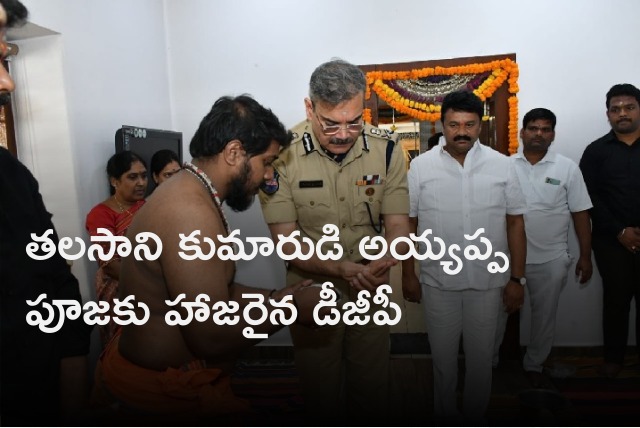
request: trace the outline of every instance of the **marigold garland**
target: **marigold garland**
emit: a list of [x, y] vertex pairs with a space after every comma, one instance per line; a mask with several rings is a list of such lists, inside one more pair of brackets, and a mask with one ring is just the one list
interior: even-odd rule
[[367, 108], [366, 107], [363, 111], [363, 113], [362, 117], [365, 123], [371, 123], [372, 118], [372, 114], [371, 109]]
[[[473, 92], [483, 101], [491, 97], [502, 84], [507, 80], [509, 93], [513, 94], [508, 98], [509, 114], [509, 121], [508, 128], [509, 142], [508, 149], [510, 154], [516, 153], [518, 146], [518, 100], [515, 94], [519, 91], [518, 82], [519, 71], [517, 63], [508, 58], [484, 63], [477, 63], [452, 67], [431, 67], [401, 71], [372, 71], [366, 73], [367, 86], [365, 95], [366, 99], [370, 98], [372, 88], [378, 96], [397, 111], [408, 115], [422, 121], [437, 122], [440, 118], [441, 105], [417, 101], [401, 94], [390, 86], [384, 81], [401, 80], [412, 80], [424, 78], [431, 76], [448, 76], [466, 74], [478, 74], [491, 71], [491, 73]], [[366, 108], [363, 115], [364, 122], [371, 123], [371, 110]]]

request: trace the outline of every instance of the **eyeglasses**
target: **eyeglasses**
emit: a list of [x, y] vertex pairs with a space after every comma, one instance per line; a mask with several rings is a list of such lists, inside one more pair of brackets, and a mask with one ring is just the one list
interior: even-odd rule
[[363, 128], [364, 125], [362, 119], [363, 118], [359, 118], [357, 123], [350, 123], [343, 125], [325, 125], [320, 119], [315, 110], [314, 113], [322, 129], [323, 134], [328, 136], [335, 135], [343, 129], [350, 133], [356, 133], [360, 132]]
[[541, 131], [544, 134], [546, 134], [554, 132], [552, 128], [550, 127], [542, 127], [533, 125], [525, 127], [527, 128], [525, 129], [529, 132], [536, 134]]

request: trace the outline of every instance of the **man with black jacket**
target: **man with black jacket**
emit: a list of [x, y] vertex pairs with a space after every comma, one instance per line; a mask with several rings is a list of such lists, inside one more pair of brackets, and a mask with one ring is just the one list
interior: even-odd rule
[[[27, 314], [36, 307], [28, 306], [27, 300], [34, 301], [45, 292], [49, 302], [54, 299], [70, 299], [82, 302], [78, 284], [65, 260], [58, 253], [46, 260], [34, 260], [25, 251], [33, 233], [41, 237], [46, 230], [54, 228], [38, 189], [38, 183], [29, 170], [8, 151], [0, 146], [0, 308], [1, 349], [0, 372], [0, 424], [5, 425], [57, 425], [80, 408], [87, 396], [87, 359], [90, 329], [79, 319], [74, 322], [66, 320], [58, 333], [45, 333], [27, 323]], [[0, 56], [7, 52], [4, 36], [5, 29], [25, 22], [28, 11], [18, 0], [0, 0]], [[8, 103], [14, 84], [6, 69], [0, 64], [0, 104]], [[54, 230], [53, 242], [59, 242]]]

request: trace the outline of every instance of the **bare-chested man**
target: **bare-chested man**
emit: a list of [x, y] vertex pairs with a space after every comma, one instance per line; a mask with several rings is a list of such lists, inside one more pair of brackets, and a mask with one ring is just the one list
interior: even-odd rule
[[[204, 117], [190, 144], [193, 163], [185, 165], [183, 170], [159, 187], [138, 212], [128, 231], [128, 237], [133, 242], [139, 232], [152, 232], [162, 240], [163, 248], [160, 258], [154, 261], [137, 261], [131, 256], [122, 261], [120, 299], [133, 294], [136, 302], [144, 302], [150, 309], [150, 319], [142, 326], [126, 325], [105, 350], [98, 368], [94, 401], [104, 403], [103, 397], [115, 398], [120, 415], [218, 415], [245, 410], [247, 404], [234, 396], [229, 387], [229, 373], [235, 354], [257, 342], [244, 337], [242, 331], [247, 325], [242, 318], [236, 326], [219, 326], [210, 318], [204, 322], [194, 321], [185, 326], [169, 326], [165, 320], [166, 313], [181, 306], [167, 306], [166, 300], [174, 301], [183, 292], [186, 296], [185, 302], [194, 302], [200, 293], [210, 297], [209, 307], [216, 302], [237, 301], [240, 305], [239, 316], [247, 301], [241, 297], [243, 293], [259, 293], [279, 301], [293, 292], [298, 309], [298, 322], [310, 322], [312, 311], [319, 298], [317, 287], [299, 289], [312, 281], [307, 281], [273, 292], [234, 283], [235, 263], [214, 257], [210, 260], [185, 260], [180, 257], [180, 234], [188, 235], [200, 229], [200, 239], [210, 236], [219, 247], [218, 235], [229, 235], [228, 225], [220, 205], [223, 200], [234, 210], [241, 211], [249, 207], [261, 184], [273, 177], [272, 164], [282, 148], [290, 143], [290, 135], [274, 114], [246, 95], [234, 98], [224, 97], [215, 102], [210, 112]], [[282, 326], [274, 326], [267, 321], [262, 325], [253, 327], [256, 333], [272, 333]], [[202, 244], [203, 252], [208, 253], [207, 244]], [[267, 302], [266, 306], [270, 312], [274, 307]]]

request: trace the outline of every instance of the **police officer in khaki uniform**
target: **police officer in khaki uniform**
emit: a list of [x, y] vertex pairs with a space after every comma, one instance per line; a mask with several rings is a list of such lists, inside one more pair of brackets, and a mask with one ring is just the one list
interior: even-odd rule
[[[293, 283], [302, 278], [310, 278], [319, 283], [330, 281], [343, 293], [339, 307], [348, 300], [355, 301], [359, 290], [366, 289], [373, 292], [377, 286], [389, 283], [389, 268], [398, 262], [387, 256], [368, 264], [358, 249], [362, 237], [383, 234], [388, 243], [399, 236], [409, 236], [408, 193], [405, 160], [401, 149], [387, 132], [363, 123], [365, 76], [359, 68], [341, 60], [333, 60], [318, 67], [311, 76], [309, 98], [305, 99], [307, 120], [293, 128], [294, 138], [290, 147], [282, 151], [273, 165], [277, 176], [264, 186], [260, 196], [263, 212], [275, 241], [280, 233], [286, 237], [296, 230], [316, 242], [324, 236], [323, 225], [332, 224], [339, 228], [339, 243], [344, 251], [340, 261], [320, 260], [315, 254], [310, 260], [293, 260], [288, 263], [287, 283]], [[389, 327], [374, 324], [348, 326], [341, 322], [337, 325], [313, 329], [297, 325], [291, 326], [297, 367], [309, 416], [317, 423], [340, 421], [345, 413], [355, 424], [382, 423], [386, 418], [388, 397]], [[331, 251], [334, 244], [323, 245], [323, 252]], [[289, 245], [283, 249], [290, 255], [295, 248]], [[370, 300], [373, 312], [380, 309]], [[399, 246], [399, 253], [408, 250]]]

